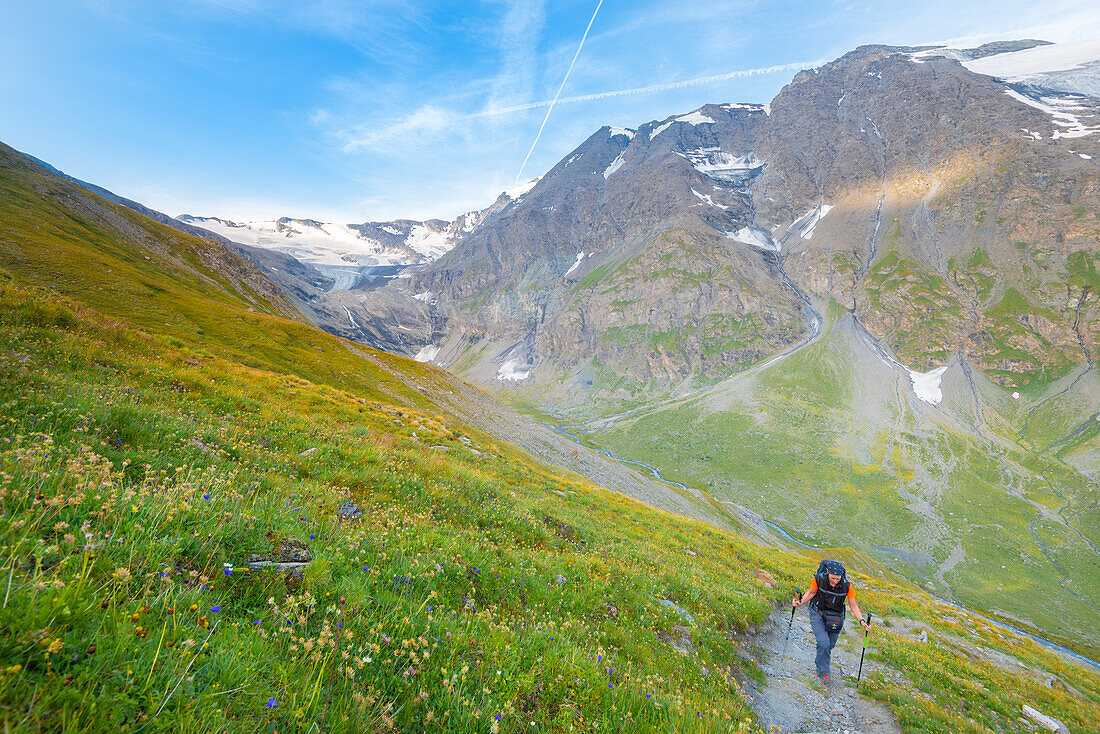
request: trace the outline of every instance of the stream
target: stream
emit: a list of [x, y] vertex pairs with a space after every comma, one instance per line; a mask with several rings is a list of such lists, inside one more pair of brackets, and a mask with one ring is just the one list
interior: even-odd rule
[[[926, 590], [925, 591], [938, 600], [951, 607], [975, 616], [996, 627], [1030, 639], [1042, 647], [1085, 664], [1100, 671], [1100, 663], [1082, 654], [1041, 637], [1001, 621], [993, 617], [963, 606]], [[656, 468], [643, 462], [617, 457], [607, 450], [582, 444], [579, 434], [566, 428], [545, 422], [539, 422], [542, 426], [554, 432], [572, 439], [577, 445], [595, 452], [608, 459], [619, 463], [644, 468], [656, 480], [689, 492], [696, 492], [682, 483], [664, 478]], [[774, 522], [764, 519], [762, 523], [785, 539], [802, 548], [816, 550], [821, 548], [806, 543], [795, 538], [786, 530]]]

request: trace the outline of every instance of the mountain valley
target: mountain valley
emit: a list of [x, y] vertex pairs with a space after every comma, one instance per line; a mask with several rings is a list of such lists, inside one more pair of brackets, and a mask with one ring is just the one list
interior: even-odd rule
[[[89, 709], [101, 730], [526, 731], [762, 731], [819, 724], [781, 696], [829, 707], [830, 722], [867, 732], [1032, 732], [1032, 705], [1083, 733], [1100, 721], [1100, 641], [1091, 590], [1100, 584], [1100, 274], [1100, 45], [1013, 41], [968, 48], [866, 46], [794, 77], [770, 103], [716, 103], [630, 128], [604, 125], [542, 176], [458, 218], [329, 224], [300, 216], [253, 222], [156, 212], [0, 144], [0, 544], [9, 578], [0, 615], [0, 721], [16, 730], [66, 730]], [[862, 679], [850, 676], [861, 639], [848, 629], [837, 653], [845, 668], [831, 686], [785, 669], [813, 652], [806, 629], [782, 639], [791, 595], [823, 555], [844, 559], [877, 623]]]

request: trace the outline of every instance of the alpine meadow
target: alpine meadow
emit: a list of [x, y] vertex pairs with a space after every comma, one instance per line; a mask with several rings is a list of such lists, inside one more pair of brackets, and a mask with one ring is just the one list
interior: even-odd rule
[[[795, 73], [768, 104], [721, 100], [628, 128], [604, 124], [539, 176], [455, 217], [334, 223], [300, 216], [242, 219], [203, 210], [171, 217], [0, 143], [0, 715], [3, 732], [837, 732], [871, 734], [1100, 733], [1100, 374], [1100, 42], [1003, 41], [944, 45], [867, 45]], [[815, 574], [823, 558], [841, 562], [854, 599], [822, 675], [820, 624], [839, 564]], [[532, 106], [546, 127], [559, 97]], [[810, 588], [822, 606], [791, 607]], [[562, 63], [581, 59], [588, 30]]]

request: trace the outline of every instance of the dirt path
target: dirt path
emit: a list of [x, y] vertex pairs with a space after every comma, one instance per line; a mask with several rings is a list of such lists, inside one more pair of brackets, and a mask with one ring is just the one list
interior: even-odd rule
[[[814, 666], [815, 642], [807, 616], [807, 608], [798, 609], [784, 655], [785, 638], [790, 618], [789, 610], [777, 609], [752, 639], [749, 650], [767, 677], [763, 687], [747, 682], [746, 690], [752, 697], [752, 706], [762, 724], [780, 728], [780, 732], [834, 732], [850, 734], [900, 734], [901, 729], [885, 704], [860, 697], [855, 688], [855, 679], [859, 665], [863, 637], [849, 619], [833, 652], [831, 681], [823, 687], [818, 681]], [[865, 659], [862, 674], [879, 669], [892, 677], [898, 674], [880, 663]]]

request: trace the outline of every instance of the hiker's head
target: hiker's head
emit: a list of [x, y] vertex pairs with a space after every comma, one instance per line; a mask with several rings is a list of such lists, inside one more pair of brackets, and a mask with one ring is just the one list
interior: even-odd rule
[[835, 586], [841, 582], [845, 573], [844, 565], [840, 561], [826, 559], [821, 562], [821, 567], [818, 572], [819, 574], [823, 571], [826, 573], [828, 582], [831, 586]]

